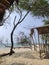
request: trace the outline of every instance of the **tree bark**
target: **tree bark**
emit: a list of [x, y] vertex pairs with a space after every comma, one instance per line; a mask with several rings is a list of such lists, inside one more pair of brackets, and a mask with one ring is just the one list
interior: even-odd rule
[[11, 43], [10, 55], [12, 55], [13, 52], [14, 54], [13, 47], [14, 46], [13, 39], [13, 35], [14, 31], [12, 31], [11, 34], [11, 41], [12, 45]]

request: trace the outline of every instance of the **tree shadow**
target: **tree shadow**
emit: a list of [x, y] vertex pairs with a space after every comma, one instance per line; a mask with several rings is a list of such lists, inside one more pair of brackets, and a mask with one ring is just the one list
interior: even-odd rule
[[0, 54], [0, 57], [3, 57], [9, 55], [11, 53], [2, 53], [4, 54]]
[[[7, 55], [11, 56], [10, 52], [8, 53], [6, 53], [0, 54], [0, 58], [5, 56], [9, 56]], [[12, 52], [12, 54], [13, 54], [13, 53]]]

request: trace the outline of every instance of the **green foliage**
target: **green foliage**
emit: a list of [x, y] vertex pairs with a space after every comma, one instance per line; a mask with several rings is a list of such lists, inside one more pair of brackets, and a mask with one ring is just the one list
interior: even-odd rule
[[44, 20], [44, 25], [45, 25], [49, 24], [49, 20]]
[[28, 10], [29, 4], [29, 0], [20, 0], [19, 6], [24, 10]]
[[12, 6], [8, 9], [12, 12], [14, 10], [14, 6]]
[[42, 37], [43, 42], [45, 40], [49, 41], [49, 33], [47, 34], [43, 34]]
[[20, 0], [20, 2], [19, 6], [24, 10], [25, 8], [25, 10], [29, 10], [36, 16], [44, 16], [42, 17], [47, 16], [48, 18], [49, 14], [49, 5], [48, 1], [44, 0], [34, 0], [36, 1], [33, 0], [30, 4], [29, 0]]
[[35, 16], [44, 16], [42, 17], [46, 16], [49, 16], [49, 5], [48, 1], [44, 0], [37, 0], [32, 6], [32, 11]]
[[[46, 17], [44, 16], [49, 17], [49, 5], [48, 0], [19, 0], [19, 5], [18, 5], [21, 9], [26, 10], [30, 10], [30, 13], [31, 11], [34, 16], [39, 16]], [[13, 5], [12, 7], [10, 7], [11, 12], [14, 8]], [[15, 6], [17, 7], [16, 3]]]
[[17, 40], [18, 44], [17, 42], [18, 46], [19, 44], [23, 46], [26, 46], [31, 45], [31, 41], [30, 38], [25, 35], [24, 32], [21, 32], [19, 36], [20, 37], [16, 37], [20, 40]]
[[22, 37], [21, 43], [28, 43], [27, 39], [25, 38], [23, 39]]

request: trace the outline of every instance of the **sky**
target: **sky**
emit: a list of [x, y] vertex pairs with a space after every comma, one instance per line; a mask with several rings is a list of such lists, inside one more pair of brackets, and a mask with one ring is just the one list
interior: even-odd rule
[[[25, 33], [25, 35], [26, 35], [30, 34], [30, 30], [32, 27], [36, 27], [44, 25], [43, 24], [42, 20], [44, 19], [41, 18], [33, 17], [33, 15], [29, 13], [26, 17], [23, 22], [18, 25], [14, 33], [14, 37], [15, 39], [18, 35], [19, 36], [20, 31]], [[19, 18], [19, 15], [14, 11], [6, 21], [6, 23], [2, 26], [0, 28], [0, 39], [3, 39], [5, 43], [5, 39], [6, 41], [8, 38], [8, 42], [10, 42], [10, 35], [13, 28], [13, 23], [15, 15], [17, 17], [16, 20], [16, 24]], [[22, 15], [24, 16], [26, 14], [26, 10], [25, 12], [24, 10]]]

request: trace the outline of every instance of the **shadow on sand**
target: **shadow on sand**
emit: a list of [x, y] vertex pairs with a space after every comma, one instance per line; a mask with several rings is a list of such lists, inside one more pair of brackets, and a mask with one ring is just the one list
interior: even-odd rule
[[0, 54], [0, 57], [3, 57], [9, 55], [11, 53], [2, 53], [4, 54]]
[[[40, 59], [39, 57], [35, 57], [34, 54], [33, 54], [29, 52], [21, 52], [17, 53], [13, 53], [13, 57], [17, 57], [15, 58], [20, 57], [31, 59]], [[6, 56], [11, 56], [10, 53], [2, 53], [4, 54], [0, 54], [0, 58]], [[45, 54], [45, 55], [42, 59], [49, 59], [49, 53]]]
[[0, 57], [9, 56], [7, 55], [11, 56], [13, 53], [14, 55], [14, 51], [12, 54], [9, 52], [10, 53], [6, 53], [0, 54]]
[[[33, 55], [28, 52], [21, 52], [19, 53], [15, 53], [14, 52], [13, 57], [17, 57], [15, 58], [20, 57], [31, 59], [37, 59], [37, 58], [33, 56], [35, 55]], [[4, 54], [0, 54], [0, 57], [9, 56], [10, 56], [10, 53], [2, 53]]]

